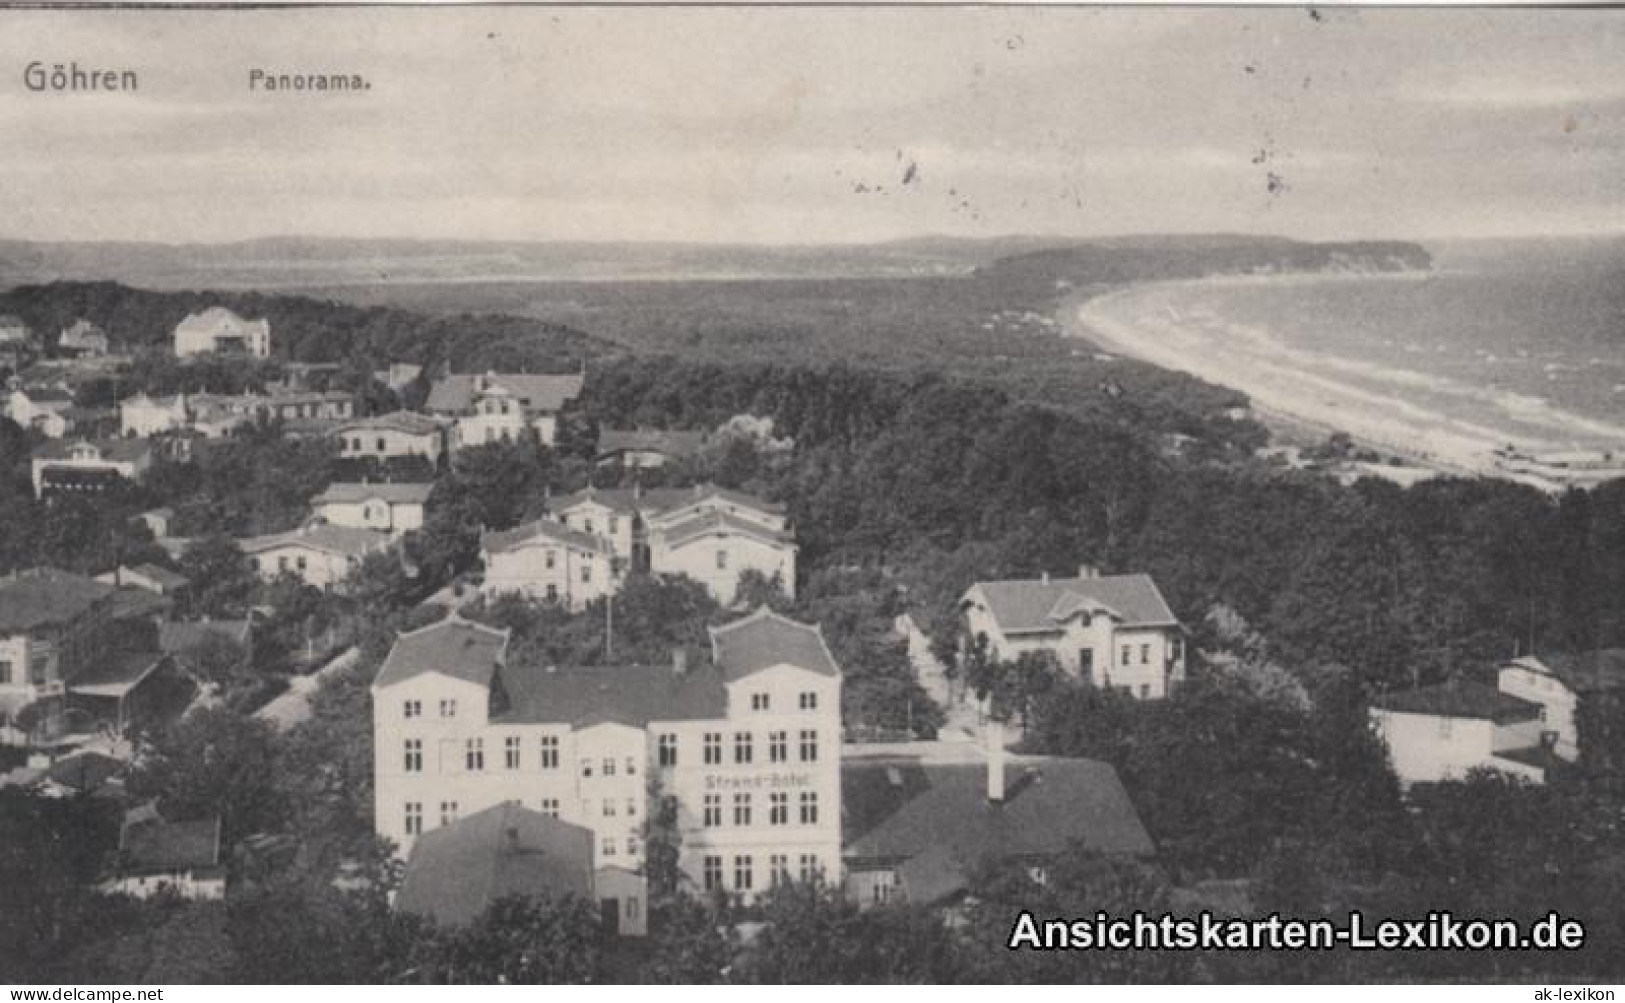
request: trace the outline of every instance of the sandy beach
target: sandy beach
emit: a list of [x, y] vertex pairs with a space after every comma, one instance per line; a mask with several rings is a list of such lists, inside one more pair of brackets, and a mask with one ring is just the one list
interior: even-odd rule
[[[1491, 450], [1512, 445], [1525, 450], [1547, 450], [1572, 444], [1573, 435], [1625, 438], [1625, 428], [1550, 407], [1547, 403], [1465, 384], [1406, 365], [1401, 357], [1386, 365], [1296, 344], [1291, 334], [1214, 315], [1192, 291], [1238, 285], [1299, 286], [1330, 282], [1426, 282], [1430, 273], [1246, 276], [1145, 284], [1111, 292], [1066, 308], [1064, 319], [1070, 332], [1103, 348], [1246, 392], [1260, 418], [1280, 416], [1296, 425], [1346, 433], [1366, 446], [1442, 472], [1507, 476], [1496, 464]], [[1494, 421], [1498, 411], [1505, 413], [1506, 421]]]

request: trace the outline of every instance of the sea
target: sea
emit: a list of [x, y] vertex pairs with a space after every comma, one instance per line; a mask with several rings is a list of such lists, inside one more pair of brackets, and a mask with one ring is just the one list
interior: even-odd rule
[[1625, 451], [1625, 238], [1466, 243], [1431, 246], [1435, 265], [1427, 274], [1280, 276], [1170, 283], [1131, 288], [1084, 304], [1080, 317], [1088, 335], [1111, 347], [1248, 391], [1260, 406], [1376, 440], [1466, 461], [1507, 445], [1524, 451], [1591, 450]]

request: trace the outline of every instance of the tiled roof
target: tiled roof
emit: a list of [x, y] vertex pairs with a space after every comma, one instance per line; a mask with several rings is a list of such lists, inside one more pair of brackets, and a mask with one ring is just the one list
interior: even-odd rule
[[121, 836], [122, 872], [132, 874], [148, 874], [167, 873], [216, 867], [220, 864], [219, 845], [220, 827], [219, 818], [203, 820], [171, 823], [160, 819], [127, 826]]
[[66, 623], [84, 614], [115, 591], [114, 586], [96, 582], [92, 579], [51, 568], [43, 568], [20, 573], [14, 578], [0, 579], [0, 634], [23, 632], [46, 626]]
[[708, 439], [707, 433], [700, 431], [650, 430], [625, 430], [603, 429], [598, 436], [597, 451], [599, 456], [606, 456], [617, 452], [632, 451], [656, 452], [675, 458], [687, 457], [699, 452]]
[[728, 682], [735, 682], [758, 671], [783, 664], [830, 676], [840, 676], [840, 670], [825, 643], [819, 627], [796, 622], [762, 606], [750, 615], [723, 626], [708, 628], [711, 636], [715, 662]]
[[237, 541], [239, 547], [246, 555], [284, 546], [298, 546], [348, 557], [360, 557], [383, 548], [389, 541], [388, 534], [372, 530], [318, 523], [288, 532], [248, 538]]
[[90, 440], [82, 439], [49, 441], [33, 451], [33, 458], [44, 460], [63, 460], [71, 458], [74, 447], [84, 444], [93, 445], [98, 449], [103, 459], [111, 461], [135, 461], [151, 454], [151, 444], [147, 440], [138, 438], [117, 438], [100, 440]]
[[709, 511], [664, 530], [662, 535], [667, 545], [675, 547], [709, 535], [733, 533], [751, 537], [763, 542], [780, 546], [791, 545], [789, 535], [772, 530], [752, 521], [722, 511]]
[[381, 500], [391, 504], [422, 503], [427, 500], [434, 487], [433, 483], [371, 483], [341, 482], [331, 484], [310, 502], [314, 506], [337, 503], [352, 503], [375, 499]]
[[540, 539], [595, 552], [608, 553], [611, 545], [600, 537], [573, 529], [559, 522], [544, 518], [525, 523], [508, 530], [485, 533], [482, 537], [482, 549], [488, 552], [495, 553], [511, 550], [535, 540]]
[[690, 487], [637, 489], [589, 487], [553, 500], [549, 509], [555, 512], [564, 512], [588, 501], [593, 501], [623, 513], [639, 512], [649, 516], [670, 514], [711, 499], [716, 499], [768, 514], [783, 514], [786, 506], [713, 485], [695, 485]]
[[482, 686], [488, 686], [497, 667], [503, 663], [509, 633], [466, 620], [454, 613], [437, 623], [399, 635], [374, 680], [374, 687], [384, 687], [408, 680], [426, 672], [437, 672]]
[[787, 510], [783, 504], [765, 500], [749, 494], [712, 484], [706, 484], [687, 489], [687, 497], [683, 496], [681, 488], [671, 496], [671, 502], [662, 510], [662, 514], [669, 515], [680, 512], [685, 508], [710, 503], [721, 502], [772, 515], [781, 515]]
[[428, 416], [409, 411], [397, 411], [389, 414], [349, 420], [336, 427], [335, 432], [381, 430], [396, 431], [408, 434], [422, 435], [435, 433], [443, 427], [441, 422]]
[[[986, 764], [922, 764], [916, 760], [870, 761], [842, 766], [843, 856], [850, 860], [905, 861], [920, 858], [935, 865], [912, 877], [917, 884], [953, 887], [953, 872], [964, 872], [984, 859], [1054, 855], [1076, 842], [1087, 849], [1105, 853], [1151, 854], [1154, 847], [1113, 766], [1090, 759], [1044, 758], [1006, 764], [1006, 791], [1002, 803], [987, 800]], [[917, 898], [921, 889], [913, 887], [910, 900]]]
[[475, 397], [477, 383], [484, 380], [488, 385], [507, 390], [530, 412], [557, 412], [580, 395], [584, 381], [582, 374], [453, 374], [434, 381], [424, 407], [430, 412], [457, 413], [469, 410]]
[[138, 617], [155, 617], [168, 611], [174, 605], [170, 598], [147, 589], [134, 586], [118, 586], [111, 595], [108, 604], [110, 617], [117, 619], [130, 619]]
[[1004, 632], [1057, 630], [1061, 618], [1079, 609], [1104, 609], [1120, 617], [1126, 626], [1177, 626], [1178, 622], [1152, 579], [1144, 574], [1081, 578], [1010, 580], [978, 583], [972, 587], [985, 597], [989, 610]]
[[494, 724], [519, 724], [556, 723], [582, 727], [605, 722], [617, 722], [640, 728], [652, 721], [712, 720], [726, 716], [726, 692], [721, 678], [713, 668], [699, 665], [680, 673], [669, 666], [556, 667], [504, 667], [500, 675], [509, 705], [491, 718]]
[[1575, 654], [1559, 653], [1545, 653], [1516, 659], [1514, 663], [1540, 671], [1542, 667], [1573, 692], [1580, 693], [1625, 688], [1625, 648], [1610, 648]]
[[249, 329], [269, 328], [268, 321], [261, 319], [251, 321], [241, 317], [228, 308], [221, 306], [212, 306], [200, 312], [189, 315], [177, 324], [175, 332], [188, 332], [196, 330], [208, 334], [220, 334]]
[[419, 836], [407, 863], [395, 902], [397, 909], [452, 926], [471, 923], [500, 898], [510, 896], [559, 899], [571, 894], [591, 898], [593, 883], [593, 834], [589, 829], [537, 813], [508, 801]]
[[1498, 723], [1537, 719], [1541, 709], [1539, 704], [1518, 698], [1487, 685], [1465, 680], [1454, 680], [1442, 684], [1381, 694], [1370, 700], [1373, 708], [1387, 711], [1444, 717], [1482, 719]]

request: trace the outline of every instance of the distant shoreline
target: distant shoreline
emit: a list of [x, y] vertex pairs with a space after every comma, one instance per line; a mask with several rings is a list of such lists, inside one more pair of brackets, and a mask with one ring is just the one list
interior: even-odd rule
[[1157, 291], [1228, 286], [1293, 286], [1356, 281], [1423, 282], [1439, 277], [1439, 272], [1408, 270], [1389, 272], [1308, 272], [1222, 276], [1137, 283], [1067, 298], [1062, 304], [1060, 322], [1067, 335], [1089, 341], [1104, 351], [1139, 359], [1167, 369], [1182, 371], [1247, 394], [1253, 413], [1275, 432], [1306, 429], [1323, 433], [1343, 432], [1357, 445], [1441, 474], [1519, 479], [1496, 466], [1490, 450], [1503, 443], [1419, 419], [1413, 422], [1380, 411], [1356, 389], [1338, 387], [1313, 373], [1266, 361], [1242, 351], [1223, 353], [1214, 341], [1195, 332], [1176, 315], [1167, 321], [1143, 315], [1124, 319], [1109, 312], [1125, 300], [1153, 296]]

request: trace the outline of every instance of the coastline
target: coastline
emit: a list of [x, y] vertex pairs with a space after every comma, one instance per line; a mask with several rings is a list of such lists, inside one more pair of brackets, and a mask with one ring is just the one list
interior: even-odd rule
[[1290, 287], [1335, 282], [1419, 282], [1438, 277], [1438, 272], [1288, 273], [1213, 277], [1141, 283], [1074, 295], [1063, 302], [1059, 319], [1065, 335], [1088, 341], [1104, 352], [1132, 357], [1246, 393], [1254, 414], [1274, 432], [1342, 432], [1358, 445], [1429, 471], [1458, 476], [1487, 476], [1527, 483], [1548, 490], [1561, 487], [1557, 479], [1502, 467], [1495, 451], [1511, 445], [1527, 450], [1553, 449], [1553, 442], [1487, 424], [1436, 405], [1430, 411], [1424, 394], [1402, 394], [1407, 389], [1438, 390], [1427, 374], [1381, 368], [1304, 348], [1261, 327], [1234, 323], [1204, 312], [1187, 316], [1175, 306], [1173, 293], [1230, 286]]

